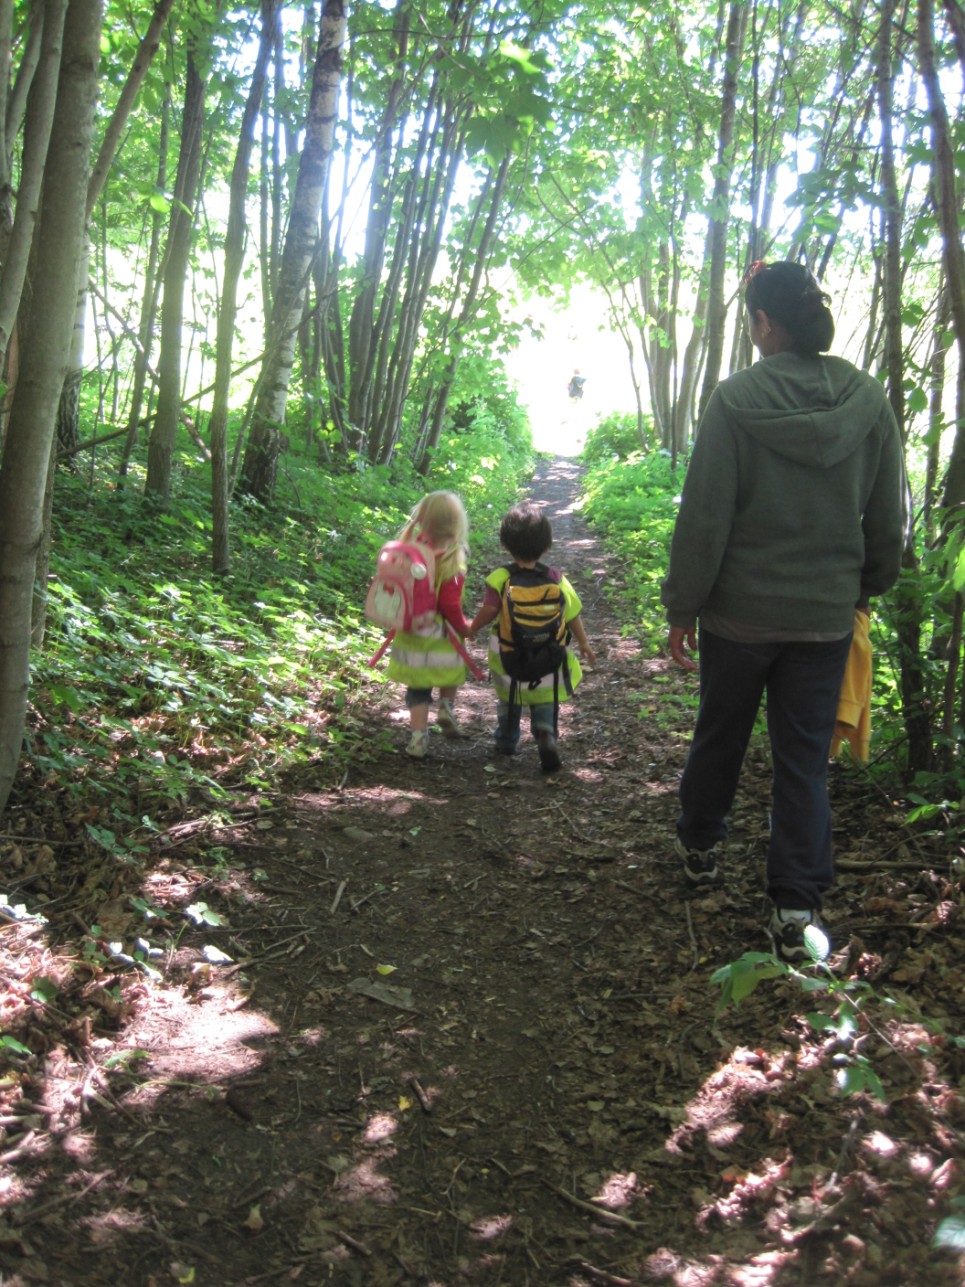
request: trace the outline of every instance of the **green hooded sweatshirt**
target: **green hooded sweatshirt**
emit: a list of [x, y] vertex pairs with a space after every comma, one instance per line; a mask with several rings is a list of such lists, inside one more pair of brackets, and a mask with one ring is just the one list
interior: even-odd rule
[[720, 383], [709, 401], [696, 436], [671, 545], [669, 570], [661, 592], [670, 625], [689, 628], [704, 611], [747, 627], [842, 636], [851, 631], [855, 606], [887, 590], [898, 578], [907, 520], [907, 488], [898, 426], [881, 384], [842, 358], [785, 352], [764, 358]]

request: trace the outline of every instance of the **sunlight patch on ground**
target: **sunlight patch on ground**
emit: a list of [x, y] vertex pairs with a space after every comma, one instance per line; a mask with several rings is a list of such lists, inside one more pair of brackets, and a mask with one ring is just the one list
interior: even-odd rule
[[761, 1254], [742, 1266], [728, 1265], [721, 1257], [709, 1256], [706, 1262], [689, 1261], [667, 1248], [662, 1248], [647, 1258], [645, 1265], [647, 1280], [671, 1285], [671, 1287], [774, 1287], [784, 1266], [793, 1257], [782, 1252]]
[[397, 1201], [397, 1196], [389, 1179], [378, 1171], [379, 1163], [387, 1159], [377, 1156], [363, 1158], [338, 1175], [335, 1185], [335, 1191], [341, 1199], [351, 1202], [373, 1201], [382, 1204], [387, 1204]]
[[250, 1073], [262, 1063], [263, 1052], [252, 1048], [252, 1044], [265, 1044], [280, 1032], [278, 1026], [263, 1013], [253, 1010], [238, 1010], [240, 996], [227, 986], [216, 983], [207, 987], [201, 1000], [170, 990], [154, 997], [153, 1003], [139, 1012], [127, 1035], [132, 1047], [146, 1052], [151, 1058], [145, 1069], [145, 1081], [130, 1094], [140, 1105], [165, 1093], [170, 1082], [196, 1081], [199, 1085], [212, 1085]]
[[475, 1239], [479, 1241], [490, 1241], [509, 1231], [513, 1222], [512, 1217], [508, 1215], [494, 1215], [486, 1217], [482, 1217], [472, 1222], [470, 1228]]
[[637, 1175], [633, 1172], [627, 1173], [613, 1173], [592, 1198], [592, 1202], [612, 1211], [619, 1210], [628, 1206], [638, 1191]]
[[394, 1114], [383, 1112], [377, 1112], [370, 1117], [365, 1127], [363, 1137], [366, 1143], [380, 1143], [394, 1135], [398, 1128], [398, 1122]]

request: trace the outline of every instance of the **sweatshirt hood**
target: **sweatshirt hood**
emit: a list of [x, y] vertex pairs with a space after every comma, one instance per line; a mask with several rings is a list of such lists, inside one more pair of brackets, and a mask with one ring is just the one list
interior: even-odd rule
[[795, 353], [780, 353], [760, 360], [721, 383], [717, 390], [729, 421], [766, 448], [792, 461], [822, 469], [831, 469], [852, 454], [864, 440], [881, 415], [886, 398], [883, 386], [845, 360], [829, 356], [806, 357]]

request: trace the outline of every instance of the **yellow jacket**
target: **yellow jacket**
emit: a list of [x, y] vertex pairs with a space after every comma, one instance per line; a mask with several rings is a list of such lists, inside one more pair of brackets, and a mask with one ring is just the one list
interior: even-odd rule
[[847, 741], [853, 758], [862, 763], [868, 763], [871, 729], [871, 699], [873, 664], [870, 637], [870, 619], [864, 612], [856, 612], [853, 638], [840, 693], [836, 722], [830, 750], [832, 758], [837, 755], [843, 743]]

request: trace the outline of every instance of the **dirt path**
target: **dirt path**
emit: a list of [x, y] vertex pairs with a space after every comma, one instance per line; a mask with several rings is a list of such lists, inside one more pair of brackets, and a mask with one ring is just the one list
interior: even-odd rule
[[[891, 1034], [891, 1106], [835, 1092], [833, 1043], [810, 1032], [798, 986], [777, 982], [718, 1018], [710, 972], [751, 948], [764, 950], [761, 886], [767, 776], [751, 762], [735, 816], [734, 854], [725, 889], [688, 902], [670, 851], [676, 787], [692, 719], [678, 698], [688, 680], [621, 637], [604, 589], [621, 577], [579, 520], [577, 466], [558, 460], [543, 467], [532, 492], [551, 508], [555, 560], [576, 584], [600, 663], [562, 714], [563, 771], [541, 776], [531, 740], [514, 759], [491, 756], [492, 698], [485, 685], [467, 685], [456, 704], [467, 735], [456, 743], [432, 734], [430, 759], [414, 764], [401, 754], [407, 724], [395, 689], [373, 685], [370, 703], [349, 713], [364, 729], [366, 751], [336, 788], [300, 781], [288, 797], [248, 801], [233, 818], [171, 832], [143, 895], [176, 926], [188, 906], [194, 919], [163, 963], [163, 984], [119, 971], [90, 984], [100, 1017], [21, 1078], [36, 1125], [11, 1137], [2, 1161], [8, 1216], [0, 1237], [3, 1284], [235, 1287], [252, 1284], [592, 1287], [596, 1284], [757, 1287], [842, 1283], [942, 1287], [963, 1281], [952, 1256], [927, 1246], [938, 1215], [960, 1188], [961, 1125], [952, 1054], [939, 1070], [896, 1032]], [[853, 861], [897, 843], [899, 822], [874, 794], [842, 786]], [[872, 896], [895, 898], [895, 875], [860, 873], [861, 899], [841, 889], [853, 941]], [[954, 937], [942, 968], [961, 992]], [[849, 962], [885, 960], [859, 939]], [[897, 900], [884, 918], [905, 919], [908, 907]]]

